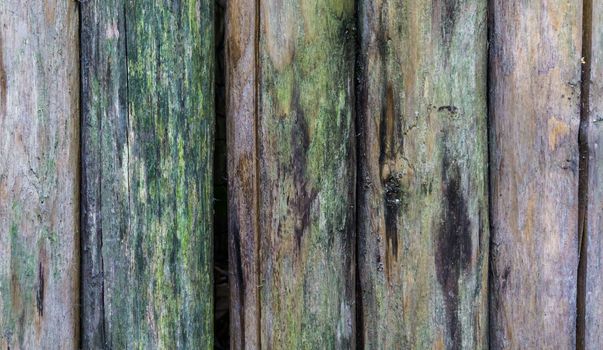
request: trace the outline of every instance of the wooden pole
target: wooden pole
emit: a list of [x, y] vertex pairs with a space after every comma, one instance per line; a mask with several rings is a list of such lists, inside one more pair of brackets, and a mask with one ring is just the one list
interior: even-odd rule
[[39, 349], [51, 347], [66, 349], [76, 349], [78, 345], [78, 318], [79, 234], [78, 230], [79, 204], [78, 172], [79, 152], [79, 114], [78, 11], [74, 1], [55, 1], [51, 2], [4, 0], [0, 2], [0, 349]]
[[337, 0], [308, 0], [287, 2], [263, 0], [242, 6], [237, 1], [229, 2], [228, 21], [229, 107], [229, 144], [231, 148], [230, 188], [231, 212], [230, 234], [233, 287], [233, 310], [244, 310], [244, 314], [233, 328], [232, 342], [251, 349], [259, 344], [264, 348], [348, 348], [354, 346], [354, 316], [355, 158], [353, 101], [354, 43], [354, 2]]
[[491, 160], [492, 218], [492, 265], [490, 314], [491, 326], [491, 345], [493, 349], [556, 348], [576, 348], [576, 315], [578, 256], [578, 185], [579, 167], [578, 130], [580, 119], [580, 87], [582, 24], [582, 1], [563, 1], [529, 2], [514, 0], [510, 1], [493, 1], [492, 11], [490, 68]]
[[359, 168], [358, 260], [362, 294], [358, 307], [362, 321], [359, 335], [366, 349], [413, 348], [487, 349], [487, 281], [489, 236], [487, 183], [486, 18], [486, 0], [454, 1], [364, 1], [360, 2], [360, 44], [358, 104], [360, 129]]
[[82, 260], [83, 346], [93, 348], [105, 346], [112, 348], [211, 348], [213, 343], [212, 233], [214, 105], [213, 70], [213, 0], [191, 0], [173, 3], [154, 1], [93, 0], [82, 3], [83, 158], [83, 255]]

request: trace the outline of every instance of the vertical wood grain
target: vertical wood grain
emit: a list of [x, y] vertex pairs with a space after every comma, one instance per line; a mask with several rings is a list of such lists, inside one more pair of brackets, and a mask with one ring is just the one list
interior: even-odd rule
[[231, 349], [257, 349], [261, 347], [260, 330], [261, 309], [259, 295], [260, 287], [259, 256], [259, 204], [257, 119], [258, 115], [257, 67], [258, 19], [259, 1], [237, 0], [229, 0], [227, 5], [226, 22], [226, 63], [227, 139], [229, 187], [228, 191], [229, 251], [230, 323]]
[[[81, 4], [82, 99], [82, 229], [82, 341], [82, 347], [87, 348], [103, 348], [107, 345], [126, 344], [115, 341], [113, 328], [122, 323], [127, 329], [125, 315], [128, 305], [126, 298], [113, 300], [113, 290], [126, 291], [129, 287], [129, 267], [123, 256], [122, 237], [127, 237], [129, 230], [129, 194], [127, 173], [128, 165], [128, 118], [126, 48], [124, 5], [122, 0], [91, 1]], [[108, 252], [113, 252], [114, 256], [106, 256]]]
[[603, 82], [601, 78], [603, 74], [603, 0], [589, 0], [589, 6], [585, 6], [585, 14], [586, 52], [583, 53], [588, 70], [584, 78], [583, 91], [587, 96], [583, 119], [586, 127], [588, 158], [588, 181], [586, 198], [587, 202], [585, 217], [584, 245], [581, 253], [585, 269], [583, 278], [585, 283], [584, 298], [584, 349], [599, 349], [603, 347], [603, 276], [603, 154], [600, 149], [603, 138]]
[[114, 0], [110, 1], [89, 1], [82, 4], [83, 107], [83, 237], [83, 346], [93, 348], [211, 348], [213, 343], [212, 233], [214, 105], [213, 0], [194, 0], [177, 2]]
[[229, 118], [231, 224], [230, 228], [233, 289], [233, 317], [240, 317], [233, 326], [232, 342], [252, 349], [259, 342], [263, 348], [347, 348], [354, 345], [354, 310], [355, 156], [353, 103], [354, 41], [354, 2], [345, 0], [302, 0], [298, 1], [263, 0], [251, 3], [230, 2], [228, 14]]
[[0, 349], [39, 349], [46, 348], [75, 349], [78, 345], [79, 210], [78, 166], [79, 158], [79, 108], [78, 17], [77, 4], [71, 0], [25, 1], [3, 0], [0, 4]]
[[258, 59], [260, 75], [258, 79], [259, 107], [258, 129], [260, 190], [260, 208], [259, 222], [261, 241], [260, 258], [261, 280], [261, 328], [262, 346], [269, 348], [349, 348], [354, 345], [355, 293], [354, 245], [355, 237], [355, 142], [353, 102], [354, 81], [355, 7], [352, 0], [301, 0], [297, 1], [261, 0]]
[[580, 88], [582, 25], [582, 1], [555, 0], [530, 2], [515, 0], [510, 1], [492, 0], [492, 13], [490, 71], [490, 117], [492, 222], [491, 331], [491, 345], [493, 349], [553, 348], [574, 348], [576, 344], [576, 315], [578, 256], [578, 183], [579, 168], [578, 130], [580, 119]]
[[487, 187], [487, 110], [486, 101], [487, 27], [486, 0], [452, 1], [417, 1], [362, 0], [360, 7], [361, 51], [358, 70], [359, 77], [358, 102], [360, 131], [359, 172], [358, 260], [361, 283], [362, 340], [367, 349], [421, 348], [450, 349], [472, 348], [487, 349], [487, 286], [489, 233]]

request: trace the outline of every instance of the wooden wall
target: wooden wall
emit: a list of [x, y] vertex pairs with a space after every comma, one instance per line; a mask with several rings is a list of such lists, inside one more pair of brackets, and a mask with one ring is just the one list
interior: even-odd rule
[[[215, 304], [224, 305], [223, 280], [214, 282], [215, 261], [229, 262], [230, 348], [505, 349], [548, 348], [598, 349], [602, 347], [603, 221], [603, 157], [598, 149], [603, 117], [603, 0], [229, 0], [223, 18], [216, 18], [216, 0], [44, 0], [0, 0], [0, 349], [222, 348], [225, 329], [214, 329]], [[223, 162], [227, 165], [228, 203], [215, 203], [225, 185]], [[215, 228], [228, 222], [228, 240]], [[226, 113], [226, 132], [215, 120]]]

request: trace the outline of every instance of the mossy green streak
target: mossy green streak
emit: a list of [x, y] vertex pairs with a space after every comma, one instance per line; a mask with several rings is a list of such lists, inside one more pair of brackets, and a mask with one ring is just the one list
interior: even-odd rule
[[[85, 115], [90, 121], [84, 141], [89, 148], [85, 155], [97, 159], [84, 168], [84, 178], [100, 187], [100, 191], [89, 185], [85, 194], [89, 208], [106, 214], [100, 223], [89, 222], [85, 230], [89, 244], [100, 251], [88, 257], [88, 266], [105, 274], [102, 283], [86, 283], [86, 273], [92, 270], [84, 269], [84, 290], [102, 288], [104, 295], [102, 322], [84, 324], [84, 338], [90, 345], [103, 343], [113, 348], [211, 348], [213, 343], [212, 235], [212, 175], [214, 124], [213, 64], [213, 2], [205, 0], [174, 1], [131, 1], [91, 2], [83, 5], [84, 29], [94, 28], [98, 20], [98, 30], [91, 30], [87, 38], [104, 43], [96, 48], [89, 43], [86, 59], [100, 66], [91, 68], [83, 74], [92, 91], [98, 90], [98, 101], [89, 105]], [[103, 294], [91, 292], [84, 300], [84, 311], [97, 312], [92, 301]]]
[[280, 4], [262, 0], [260, 7], [259, 68], [259, 116], [260, 172], [261, 302], [262, 346], [287, 349], [348, 348], [354, 344], [354, 272], [353, 262], [354, 236], [355, 149], [354, 144], [353, 81], [355, 36], [354, 1], [331, 1], [302, 0]]

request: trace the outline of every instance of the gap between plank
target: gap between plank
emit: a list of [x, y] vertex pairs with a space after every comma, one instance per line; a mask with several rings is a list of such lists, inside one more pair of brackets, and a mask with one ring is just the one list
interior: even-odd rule
[[364, 330], [363, 307], [362, 297], [363, 293], [359, 262], [360, 252], [360, 245], [359, 214], [361, 206], [360, 199], [362, 174], [361, 170], [362, 156], [361, 158], [362, 142], [358, 139], [363, 137], [364, 130], [361, 127], [362, 123], [360, 117], [362, 110], [359, 96], [362, 91], [363, 78], [362, 71], [363, 60], [362, 57], [362, 36], [361, 32], [362, 18], [362, 0], [357, 0], [355, 6], [355, 28], [354, 77], [354, 99], [353, 104], [355, 108], [354, 120], [355, 126], [355, 130], [354, 134], [356, 138], [355, 146], [356, 156], [356, 175], [355, 218], [355, 226], [354, 253], [353, 261], [355, 272], [355, 306], [354, 310], [355, 314], [355, 338], [356, 349], [364, 349]]
[[588, 245], [587, 228], [588, 195], [589, 175], [589, 156], [588, 133], [590, 98], [590, 82], [591, 66], [592, 44], [592, 0], [583, 0], [582, 50], [581, 94], [580, 117], [580, 122], [578, 139], [579, 149], [579, 167], [578, 208], [578, 234], [579, 240], [578, 263], [576, 313], [576, 350], [585, 350], [586, 308], [587, 250]]
[[487, 295], [486, 306], [488, 322], [488, 329], [487, 336], [489, 345], [490, 339], [494, 338], [492, 334], [494, 321], [492, 316], [491, 305], [491, 298], [493, 287], [494, 276], [492, 256], [493, 257], [492, 251], [495, 246], [493, 239], [494, 236], [493, 218], [492, 210], [493, 206], [491, 175], [491, 166], [492, 156], [491, 156], [493, 137], [494, 133], [491, 128], [494, 124], [493, 119], [494, 112], [491, 108], [492, 100], [491, 96], [492, 76], [490, 67], [492, 52], [491, 42], [493, 41], [494, 15], [494, 0], [489, 0], [487, 4], [486, 15], [487, 20], [486, 65], [486, 111], [487, 115], [486, 119], [487, 139], [486, 145], [487, 149], [487, 167], [486, 172], [487, 176], [489, 231], [489, 244], [487, 268], [488, 268], [487, 281]]
[[260, 194], [260, 173], [259, 166], [260, 162], [259, 145], [260, 111], [260, 83], [261, 65], [259, 52], [260, 46], [260, 24], [261, 14], [260, 12], [261, 0], [255, 0], [255, 16], [254, 23], [255, 27], [254, 40], [254, 100], [254, 122], [255, 126], [254, 131], [254, 142], [255, 188], [254, 198], [256, 210], [255, 211], [256, 215], [254, 225], [254, 231], [256, 243], [256, 280], [257, 296], [256, 300], [257, 320], [257, 336], [258, 348], [262, 349], [262, 338], [261, 340], [262, 330], [261, 289], [262, 282], [261, 279], [261, 266], [262, 256], [261, 243], [262, 241], [259, 228], [260, 202], [259, 196]]

